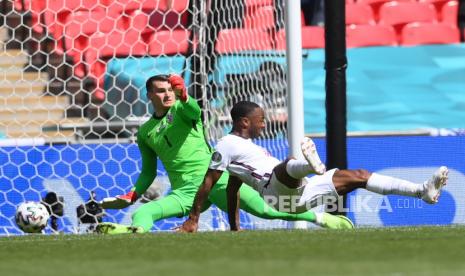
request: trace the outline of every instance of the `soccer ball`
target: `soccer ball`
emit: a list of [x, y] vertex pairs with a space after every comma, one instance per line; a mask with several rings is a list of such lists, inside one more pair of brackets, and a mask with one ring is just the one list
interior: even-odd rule
[[45, 206], [38, 202], [25, 202], [21, 204], [17, 209], [15, 217], [16, 223], [20, 229], [27, 233], [40, 233], [47, 225], [48, 220], [50, 216]]

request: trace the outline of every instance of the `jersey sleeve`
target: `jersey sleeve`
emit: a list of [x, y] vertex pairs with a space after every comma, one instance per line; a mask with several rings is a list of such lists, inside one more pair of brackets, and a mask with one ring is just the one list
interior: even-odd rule
[[179, 112], [180, 113], [182, 117], [189, 121], [193, 120], [196, 121], [200, 119], [201, 111], [201, 110], [196, 100], [191, 97], [188, 97], [188, 99], [186, 102], [178, 101], [177, 112]]
[[223, 141], [221, 141], [216, 145], [214, 153], [212, 155], [211, 161], [209, 167], [211, 169], [223, 171], [227, 170], [229, 165], [233, 158], [231, 157], [233, 156], [232, 147]]
[[142, 169], [140, 174], [135, 185], [135, 189], [138, 195], [142, 195], [148, 188], [153, 182], [157, 174], [157, 156], [155, 152], [147, 146], [140, 131], [137, 136], [137, 141], [142, 161]]

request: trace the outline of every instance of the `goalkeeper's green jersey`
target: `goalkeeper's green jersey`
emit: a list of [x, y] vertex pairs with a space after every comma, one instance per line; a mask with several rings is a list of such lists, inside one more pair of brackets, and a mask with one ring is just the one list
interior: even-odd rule
[[[141, 194], [150, 186], [157, 174], [157, 158], [159, 158], [168, 174], [172, 190], [180, 189], [194, 177], [203, 176], [208, 168], [211, 157], [211, 150], [205, 139], [200, 108], [194, 99], [189, 98], [187, 102], [177, 101], [168, 111], [163, 117], [156, 117], [155, 114], [145, 123], [140, 128], [137, 137], [137, 142], [141, 153], [142, 161], [142, 170], [136, 184], [136, 193]], [[202, 183], [198, 183], [197, 187], [191, 187], [197, 189]]]

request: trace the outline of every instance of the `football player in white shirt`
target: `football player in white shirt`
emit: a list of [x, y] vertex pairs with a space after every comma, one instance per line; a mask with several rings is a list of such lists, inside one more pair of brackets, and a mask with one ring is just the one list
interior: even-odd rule
[[[401, 179], [369, 172], [363, 169], [353, 170], [343, 170], [333, 169], [327, 172], [317, 153], [315, 145], [310, 138], [304, 138], [301, 145], [303, 155], [306, 160], [288, 159], [282, 162], [273, 157], [263, 148], [253, 143], [251, 139], [259, 137], [265, 127], [264, 110], [255, 103], [246, 101], [236, 103], [231, 111], [233, 126], [231, 133], [220, 139], [203, 182], [196, 195], [189, 217], [180, 228], [179, 231], [192, 232], [197, 231], [200, 210], [210, 191], [225, 170], [230, 174], [227, 190], [229, 219], [231, 230], [239, 230], [239, 210], [238, 191], [243, 182], [251, 186], [260, 193], [267, 203], [280, 211], [296, 213], [303, 212], [323, 203], [323, 198], [344, 195], [358, 188], [363, 188], [379, 194], [395, 194], [421, 198], [429, 204], [437, 203], [442, 187], [446, 184], [448, 173], [447, 167], [441, 166], [430, 179], [421, 184], [417, 184]], [[307, 174], [316, 174], [308, 179]]]

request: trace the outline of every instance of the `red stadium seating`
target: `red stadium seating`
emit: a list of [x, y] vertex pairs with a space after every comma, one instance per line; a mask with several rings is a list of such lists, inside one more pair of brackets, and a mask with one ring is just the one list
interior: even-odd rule
[[[363, 4], [367, 4], [371, 6], [373, 10], [376, 21], [378, 19], [379, 9], [385, 3], [393, 1], [394, 0], [357, 0], [356, 3]], [[416, 2], [416, 0], [397, 0], [397, 2]]]
[[244, 0], [245, 6], [248, 7], [257, 6], [255, 7], [264, 6], [272, 6], [274, 4], [274, 0]]
[[85, 60], [88, 66], [88, 76], [96, 80], [97, 86], [96, 91], [94, 96], [99, 99], [104, 99], [103, 88], [104, 76], [106, 69], [106, 63], [109, 58], [116, 57], [122, 57], [131, 55], [136, 56], [142, 56], [147, 54], [147, 46], [140, 38], [138, 32], [130, 31], [122, 32], [118, 31], [114, 31], [110, 33], [96, 33], [91, 36], [89, 40], [89, 47], [85, 53]]
[[426, 3], [430, 3], [434, 5], [437, 11], [440, 12], [442, 8], [449, 0], [418, 0], [418, 2]]
[[79, 11], [98, 11], [96, 10], [104, 11], [104, 7], [106, 6], [106, 2], [103, 0], [47, 0], [46, 5], [46, 9], [44, 13], [44, 23], [47, 27], [47, 31], [57, 40], [57, 48], [58, 52], [63, 51], [63, 38], [65, 23], [68, 16], [72, 13]]
[[[317, 48], [324, 48], [325, 44], [324, 31], [324, 27], [308, 26], [302, 26], [302, 48], [308, 49]], [[285, 30], [281, 29], [277, 34], [276, 39], [276, 50], [286, 50], [286, 39]]]
[[157, 10], [166, 10], [167, 8], [165, 4], [166, 1], [154, 0], [147, 1], [141, 0], [115, 0], [108, 4], [108, 8], [112, 10], [121, 14], [125, 14], [130, 15], [133, 11], [138, 10], [150, 11]]
[[264, 6], [256, 9], [254, 13], [250, 15], [246, 15], [244, 19], [243, 24], [244, 28], [248, 28], [261, 29], [266, 30], [274, 28], [275, 24], [274, 12], [274, 7], [272, 6]]
[[271, 7], [274, 5], [274, 1], [276, 0], [244, 0], [244, 7], [245, 5], [244, 14], [244, 20], [242, 21], [245, 21], [245, 18], [253, 17], [257, 9], [261, 8], [262, 7]]
[[271, 50], [272, 48], [271, 40], [267, 32], [262, 30], [252, 29], [224, 29], [219, 32], [215, 48], [217, 53], [222, 54], [231, 53], [250, 50]]
[[19, 11], [29, 11], [31, 14], [31, 26], [34, 31], [38, 33], [43, 33], [44, 29], [43, 22], [41, 22], [41, 14], [44, 10], [46, 5], [46, 0], [15, 0], [14, 4], [14, 8]]
[[426, 44], [441, 44], [460, 43], [460, 36], [459, 29], [455, 26], [449, 24], [433, 23], [410, 23], [405, 26], [402, 31], [401, 40], [401, 44], [405, 46], [410, 46]]
[[367, 4], [360, 4], [356, 3], [358, 4], [347, 4], [346, 7], [346, 23], [347, 25], [356, 24], [375, 24], [374, 14], [372, 8]]
[[79, 77], [84, 77], [86, 73], [84, 64], [82, 64], [84, 53], [89, 46], [89, 37], [95, 33], [109, 33], [117, 28], [117, 20], [101, 10], [98, 11], [80, 11], [70, 14], [67, 19], [64, 32], [65, 38], [65, 42], [64, 46], [65, 52], [73, 58], [75, 65], [74, 70], [74, 74]]
[[148, 28], [149, 24], [149, 15], [142, 10], [135, 10], [128, 14], [123, 13], [119, 15], [117, 19], [119, 28], [125, 30], [132, 30], [136, 31], [140, 33], [148, 32], [150, 29]]
[[437, 22], [437, 14], [435, 9], [433, 5], [428, 3], [404, 2], [390, 2], [382, 5], [379, 11], [379, 24], [392, 25], [396, 30], [399, 34], [403, 26], [406, 24], [414, 22]]
[[305, 26], [306, 27], [302, 27], [302, 47], [307, 49], [308, 48], [325, 48], [324, 29], [323, 27]]
[[150, 55], [161, 55], [163, 54], [168, 55], [179, 54], [183, 54], [187, 53], [188, 46], [189, 32], [188, 30], [161, 30], [153, 33], [150, 37], [148, 42]]
[[185, 22], [187, 18], [188, 2], [190, 0], [173, 0], [171, 8], [166, 5], [168, 1], [162, 0], [149, 0], [151, 1], [143, 0], [117, 0], [109, 4], [109, 9], [118, 13], [121, 14], [120, 22], [127, 28], [133, 28], [142, 31], [144, 33], [159, 29], [170, 29], [182, 27], [178, 22]]
[[346, 28], [346, 43], [348, 48], [356, 47], [373, 46], [397, 46], [397, 40], [395, 31], [392, 26], [382, 25], [351, 25]]
[[449, 1], [443, 6], [441, 11], [440, 16], [442, 22], [450, 24], [457, 25], [458, 14], [458, 10], [459, 6], [458, 1]]

